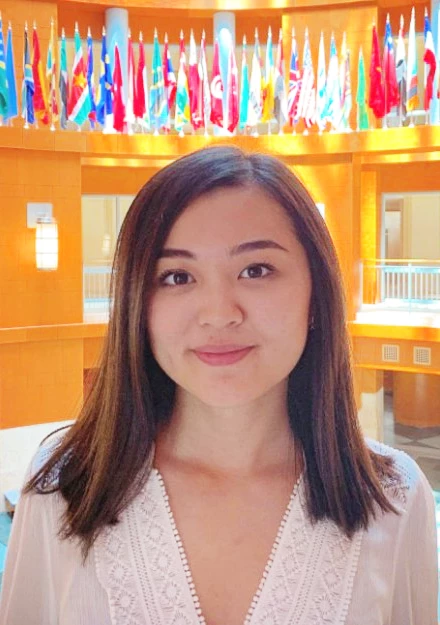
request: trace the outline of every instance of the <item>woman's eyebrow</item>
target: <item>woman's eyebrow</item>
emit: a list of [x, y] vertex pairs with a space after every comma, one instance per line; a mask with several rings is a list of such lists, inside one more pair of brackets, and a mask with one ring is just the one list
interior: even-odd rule
[[[273, 240], [256, 240], [242, 243], [229, 249], [229, 256], [235, 256], [242, 253], [257, 250], [276, 249], [288, 252], [288, 250]], [[158, 258], [184, 258], [193, 260], [197, 260], [197, 256], [188, 250], [172, 248], [164, 248], [159, 255]]]

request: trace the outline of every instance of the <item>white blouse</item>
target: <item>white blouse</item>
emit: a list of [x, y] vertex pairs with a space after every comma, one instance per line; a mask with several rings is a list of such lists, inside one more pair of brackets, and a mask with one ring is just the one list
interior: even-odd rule
[[[312, 524], [306, 512], [304, 480], [300, 479], [293, 492], [260, 583], [243, 625], [437, 625], [437, 555], [434, 499], [428, 481], [414, 461], [404, 453], [369, 440], [369, 445], [379, 453], [392, 455], [403, 479], [401, 485], [391, 482], [384, 483], [383, 488], [401, 514], [379, 512], [366, 531], [360, 529], [350, 541], [333, 522], [326, 520]], [[59, 493], [46, 495], [28, 494], [21, 497], [15, 515], [7, 556], [0, 606], [0, 625], [200, 625], [205, 623], [191, 576], [190, 567], [172, 515], [163, 481], [158, 471], [153, 469], [143, 490], [124, 511], [119, 524], [107, 528], [99, 535], [84, 565], [77, 540], [61, 540], [56, 534], [65, 504]]]

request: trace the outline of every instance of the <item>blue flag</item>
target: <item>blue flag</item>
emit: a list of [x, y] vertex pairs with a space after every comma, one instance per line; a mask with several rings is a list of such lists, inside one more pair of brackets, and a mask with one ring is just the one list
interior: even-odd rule
[[5, 54], [2, 27], [2, 22], [0, 16], [0, 115], [6, 120], [8, 109], [8, 92], [6, 72]]
[[11, 119], [18, 116], [18, 112], [17, 93], [14, 61], [12, 39], [12, 29], [9, 24], [7, 41], [6, 62], [6, 74], [9, 92], [8, 109], [7, 118]]
[[34, 114], [33, 97], [35, 89], [31, 62], [30, 61], [30, 57], [27, 26], [26, 25], [24, 35], [24, 74], [22, 88], [22, 116], [27, 123], [33, 124], [35, 120]]
[[101, 125], [105, 125], [106, 116], [113, 113], [112, 92], [112, 79], [109, 56], [107, 51], [105, 30], [104, 32], [103, 30], [102, 41], [99, 87], [99, 95], [96, 107], [96, 116], [97, 120]]
[[87, 60], [87, 81], [89, 93], [90, 105], [90, 111], [88, 116], [90, 123], [92, 129], [94, 129], [96, 120], [96, 111], [95, 94], [94, 77], [93, 56], [92, 39], [91, 34], [89, 29], [87, 37], [87, 49], [88, 53]]

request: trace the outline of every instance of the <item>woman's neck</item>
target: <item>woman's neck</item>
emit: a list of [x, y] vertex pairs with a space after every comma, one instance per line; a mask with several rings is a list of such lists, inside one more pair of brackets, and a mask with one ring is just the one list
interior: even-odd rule
[[203, 470], [226, 475], [232, 474], [239, 475], [256, 474], [273, 468], [290, 465], [295, 460], [294, 439], [289, 424], [285, 389], [274, 389], [265, 396], [243, 406], [225, 407], [216, 407], [203, 404], [196, 398], [182, 391], [178, 392], [172, 417], [169, 422], [159, 433], [156, 444], [156, 463], [159, 469], [161, 463], [175, 462]]

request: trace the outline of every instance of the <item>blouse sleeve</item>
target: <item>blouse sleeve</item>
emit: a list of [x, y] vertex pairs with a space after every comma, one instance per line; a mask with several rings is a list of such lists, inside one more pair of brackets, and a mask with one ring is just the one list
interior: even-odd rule
[[58, 621], [55, 597], [55, 584], [52, 555], [52, 547], [57, 531], [51, 524], [53, 503], [53, 495], [43, 495], [31, 493], [21, 496], [15, 512], [7, 551], [6, 564], [2, 585], [2, 593], [0, 599], [0, 625], [56, 625]]
[[[396, 561], [395, 578], [395, 588], [390, 625], [437, 625], [438, 621], [437, 607], [438, 597], [438, 573], [437, 536], [435, 510], [435, 504], [432, 491], [427, 479], [420, 469], [416, 466], [417, 476], [415, 488], [401, 531]], [[384, 552], [383, 557], [388, 557]]]

